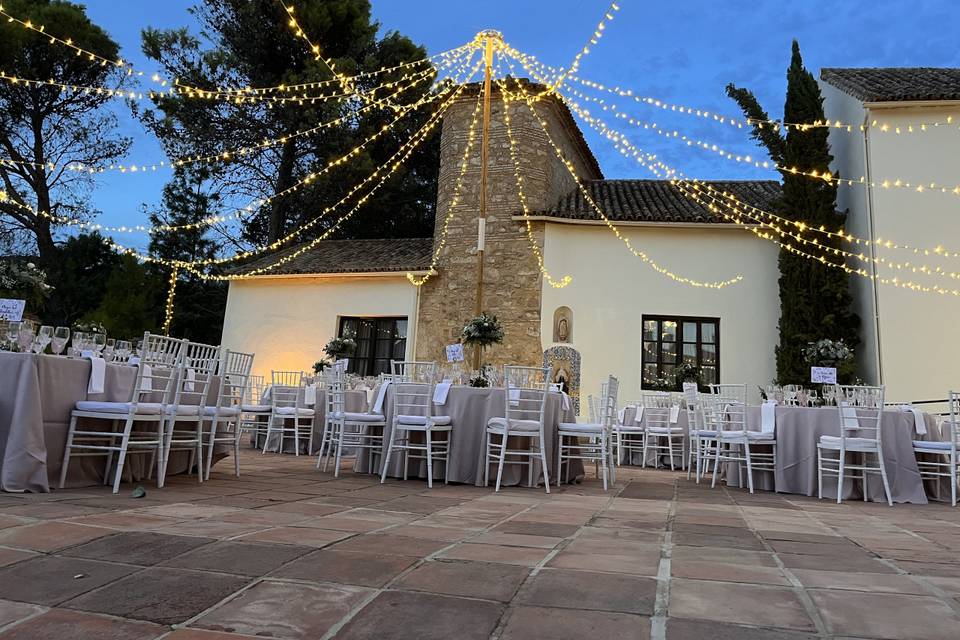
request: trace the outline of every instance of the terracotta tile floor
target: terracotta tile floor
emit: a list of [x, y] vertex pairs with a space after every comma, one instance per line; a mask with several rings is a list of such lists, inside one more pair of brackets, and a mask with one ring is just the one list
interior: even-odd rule
[[121, 639], [220, 640], [265, 637], [284, 639], [588, 639], [766, 639], [843, 638], [923, 640], [960, 637], [960, 510], [937, 504], [923, 506], [844, 503], [696, 485], [681, 473], [621, 468], [614, 489], [605, 493], [594, 478], [544, 494], [543, 489], [509, 488], [496, 495], [491, 489], [439, 484], [431, 491], [420, 481], [386, 483], [346, 470], [339, 479], [313, 469], [313, 459], [244, 451], [239, 480], [225, 463], [201, 486], [192, 475], [172, 477], [163, 491], [146, 484], [147, 498], [133, 500], [129, 484], [115, 497], [101, 486], [42, 495], [0, 494], [0, 638], [104, 637]]

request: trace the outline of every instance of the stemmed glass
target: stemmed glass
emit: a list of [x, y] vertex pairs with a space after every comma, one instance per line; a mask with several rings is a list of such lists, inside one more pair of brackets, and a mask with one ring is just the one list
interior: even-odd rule
[[112, 361], [114, 357], [115, 353], [115, 348], [116, 342], [114, 338], [106, 339], [104, 348], [102, 350], [104, 358], [108, 361]]
[[56, 327], [53, 333], [51, 344], [51, 350], [54, 355], [61, 355], [70, 338], [70, 329], [67, 327]]
[[75, 331], [72, 336], [71, 351], [71, 355], [74, 357], [80, 357], [86, 345], [86, 333], [79, 331]]
[[33, 343], [36, 327], [35, 323], [29, 320], [25, 320], [20, 323], [19, 328], [18, 338], [20, 350], [23, 352], [30, 350]]
[[39, 329], [32, 346], [34, 353], [39, 354], [43, 353], [52, 340], [54, 329], [52, 326], [43, 325]]
[[93, 349], [99, 357], [106, 346], [106, 335], [102, 333], [97, 332], [92, 334], [92, 345]]
[[9, 344], [9, 348], [11, 351], [15, 350], [18, 340], [20, 328], [20, 322], [14, 321], [7, 322], [5, 338]]

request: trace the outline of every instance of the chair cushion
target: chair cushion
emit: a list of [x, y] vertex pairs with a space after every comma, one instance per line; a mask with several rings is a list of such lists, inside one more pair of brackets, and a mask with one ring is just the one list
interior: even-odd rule
[[343, 412], [337, 411], [330, 414], [330, 417], [337, 420], [342, 419], [348, 422], [380, 423], [384, 423], [384, 416], [377, 414], [351, 412]]
[[270, 413], [272, 408], [271, 405], [253, 404], [242, 404], [241, 407], [242, 411], [246, 412], [255, 413]]
[[290, 416], [298, 415], [303, 416], [314, 416], [316, 412], [312, 409], [299, 407], [278, 407], [274, 410], [277, 415]]
[[717, 436], [717, 432], [714, 430], [690, 430], [690, 437], [715, 438]]
[[754, 440], [775, 441], [775, 434], [771, 432], [753, 431], [746, 431], [746, 438], [744, 438], [744, 433], [740, 431], [734, 432], [721, 432], [719, 437], [723, 440]]
[[913, 446], [915, 450], [931, 450], [939, 452], [949, 452], [952, 447], [952, 443], [949, 441], [913, 441]]
[[208, 406], [204, 408], [204, 416], [213, 416], [215, 415], [229, 417], [236, 417], [241, 411], [236, 407], [220, 407], [220, 408]]
[[[511, 419], [509, 430], [512, 432], [539, 432], [540, 426], [539, 422], [534, 420], [523, 420]], [[507, 419], [503, 417], [493, 417], [488, 420], [487, 427], [488, 431], [502, 432], [506, 427], [507, 423]]]
[[603, 425], [596, 423], [559, 423], [559, 431], [586, 433], [599, 433], [603, 431]]
[[683, 430], [682, 428], [676, 427], [671, 428], [669, 427], [650, 427], [646, 428], [646, 433], [657, 434], [661, 434], [665, 435], [670, 434], [682, 434]]
[[[396, 416], [398, 423], [402, 425], [415, 426], [426, 426], [426, 416], [401, 415]], [[448, 416], [432, 416], [430, 419], [432, 423], [437, 426], [446, 426], [451, 424], [451, 418]]]
[[[876, 440], [865, 438], [860, 438], [848, 437], [846, 440], [846, 450], [873, 451], [877, 450], [877, 445]], [[838, 436], [830, 436], [824, 435], [820, 437], [819, 444], [824, 447], [830, 449], [839, 449], [841, 445], [841, 438]]]
[[[126, 414], [130, 412], [133, 403], [123, 402], [77, 401], [76, 406], [77, 411], [117, 414]], [[159, 403], [147, 403], [141, 402], [136, 404], [136, 415], [161, 415], [163, 406]], [[193, 405], [181, 405], [176, 408], [176, 415], [189, 416], [195, 416], [199, 414], [199, 406]], [[173, 406], [169, 406], [165, 409], [167, 414], [171, 414], [175, 411]]]
[[612, 429], [616, 432], [625, 433], [634, 433], [638, 434], [642, 433], [646, 430], [643, 426], [631, 425], [614, 425]]

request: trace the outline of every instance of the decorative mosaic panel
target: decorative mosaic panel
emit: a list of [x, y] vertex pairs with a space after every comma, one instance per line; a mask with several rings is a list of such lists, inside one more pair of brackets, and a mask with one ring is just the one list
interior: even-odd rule
[[561, 383], [572, 401], [575, 410], [579, 415], [580, 405], [581, 357], [579, 351], [568, 346], [555, 346], [545, 350], [543, 356], [543, 367], [551, 367], [550, 376], [552, 382]]

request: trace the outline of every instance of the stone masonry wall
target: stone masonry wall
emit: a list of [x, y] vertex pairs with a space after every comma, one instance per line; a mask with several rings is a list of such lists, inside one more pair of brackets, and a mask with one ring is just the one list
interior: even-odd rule
[[[541, 322], [541, 276], [522, 221], [511, 219], [521, 213], [500, 95], [493, 93], [490, 126], [487, 214], [483, 289], [484, 297], [483, 310], [499, 317], [505, 327], [505, 342], [487, 350], [483, 362], [494, 365], [505, 364], [539, 365], [542, 361]], [[457, 342], [464, 323], [473, 315], [476, 291], [477, 265], [477, 244], [480, 180], [480, 124], [463, 183], [461, 200], [448, 227], [446, 242], [437, 267], [438, 274], [421, 287], [418, 319], [416, 355], [417, 359], [445, 361], [444, 346]], [[576, 185], [556, 156], [540, 125], [523, 102], [510, 103], [511, 125], [529, 207], [533, 212], [548, 209]], [[467, 140], [469, 126], [477, 100], [478, 87], [451, 106], [443, 120], [435, 243], [436, 247], [453, 196]], [[551, 135], [585, 179], [601, 177], [576, 142], [580, 135], [564, 109], [551, 99], [538, 102], [537, 110], [548, 123]], [[534, 235], [542, 248], [543, 222], [533, 222]]]

